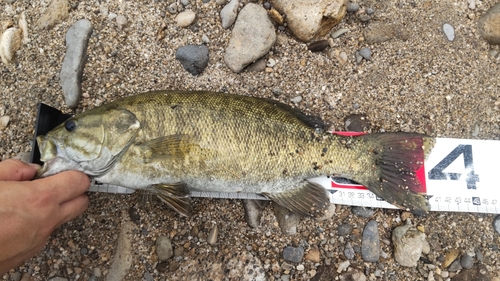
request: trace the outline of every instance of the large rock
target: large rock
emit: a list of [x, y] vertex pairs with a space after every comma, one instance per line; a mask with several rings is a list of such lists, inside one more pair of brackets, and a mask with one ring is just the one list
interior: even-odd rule
[[398, 227], [394, 229], [392, 235], [392, 239], [394, 246], [394, 251], [395, 259], [400, 265], [408, 267], [416, 267], [422, 253], [423, 248], [425, 243], [425, 239], [426, 235], [422, 232], [418, 230], [411, 225], [404, 225]]
[[240, 12], [233, 28], [230, 40], [224, 56], [224, 60], [227, 66], [234, 72], [240, 72], [248, 65], [266, 54], [274, 44], [276, 40], [276, 35], [274, 27], [264, 8], [256, 4], [248, 3]]
[[92, 33], [93, 28], [91, 22], [85, 19], [83, 19], [76, 22], [68, 31], [66, 35], [66, 45], [67, 49], [60, 73], [60, 80], [66, 103], [69, 108], [74, 108], [77, 106], [81, 96], [81, 86], [84, 66], [86, 59], [86, 52], [88, 44], [88, 41]]
[[500, 44], [500, 3], [498, 3], [492, 7], [483, 15], [482, 15], [478, 21], [478, 32], [489, 44], [498, 45]]
[[290, 30], [295, 37], [302, 41], [307, 42], [326, 35], [330, 31], [332, 27], [338, 24], [343, 18], [346, 13], [346, 6], [347, 0], [320, 0], [316, 1], [306, 0], [297, 0], [293, 1], [285, 0], [272, 0], [272, 5], [281, 13], [286, 15], [286, 21]]

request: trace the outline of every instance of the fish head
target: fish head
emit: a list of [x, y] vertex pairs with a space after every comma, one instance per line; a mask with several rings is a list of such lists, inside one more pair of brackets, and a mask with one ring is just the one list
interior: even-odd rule
[[140, 123], [134, 114], [125, 109], [116, 109], [96, 108], [70, 118], [51, 131], [47, 135], [37, 137], [41, 158], [44, 164], [37, 173], [37, 177], [44, 177], [68, 170], [76, 170], [81, 171], [90, 176], [99, 176], [104, 174], [112, 168], [116, 161], [128, 148], [135, 138], [140, 128]]

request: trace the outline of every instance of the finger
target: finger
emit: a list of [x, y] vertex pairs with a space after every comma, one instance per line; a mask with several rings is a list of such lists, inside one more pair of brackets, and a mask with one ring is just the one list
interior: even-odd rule
[[33, 181], [38, 187], [46, 190], [52, 193], [56, 201], [60, 204], [73, 199], [81, 195], [88, 190], [90, 184], [90, 180], [84, 173], [76, 171], [67, 171], [61, 173], [44, 178]]
[[73, 199], [65, 202], [60, 205], [60, 219], [57, 227], [75, 218], [80, 215], [88, 209], [89, 203], [89, 199], [87, 195], [83, 194]]
[[5, 181], [24, 181], [32, 179], [36, 173], [36, 172], [40, 165], [25, 163], [19, 160], [15, 159], [7, 159], [7, 160], [0, 162], [0, 180]]

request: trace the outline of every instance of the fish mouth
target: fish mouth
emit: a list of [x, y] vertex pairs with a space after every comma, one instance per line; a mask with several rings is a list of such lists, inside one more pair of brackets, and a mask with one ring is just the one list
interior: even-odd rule
[[48, 171], [49, 173], [50, 168], [57, 158], [57, 148], [53, 140], [46, 136], [38, 136], [36, 139], [39, 147], [40, 155], [40, 160], [44, 163], [42, 167], [38, 169], [35, 178], [40, 178], [44, 177], [49, 176]]

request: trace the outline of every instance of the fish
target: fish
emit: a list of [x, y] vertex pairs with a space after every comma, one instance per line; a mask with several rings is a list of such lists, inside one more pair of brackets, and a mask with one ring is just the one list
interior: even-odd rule
[[233, 94], [202, 91], [181, 91], [170, 90], [147, 92], [119, 99], [73, 116], [45, 135], [36, 137], [43, 165], [37, 173], [37, 177], [45, 177], [69, 170], [78, 170], [100, 182], [138, 190], [150, 190], [170, 207], [184, 217], [193, 213], [190, 191], [219, 192], [247, 192], [260, 194], [293, 212], [305, 216], [317, 216], [331, 203], [327, 189], [307, 179], [323, 175], [347, 178], [363, 185], [378, 196], [398, 207], [419, 214], [426, 214], [430, 207], [416, 173], [422, 166], [427, 155], [434, 143], [434, 138], [422, 134], [398, 132], [374, 133], [348, 137], [326, 132], [320, 118], [308, 115], [295, 108], [273, 100]]

